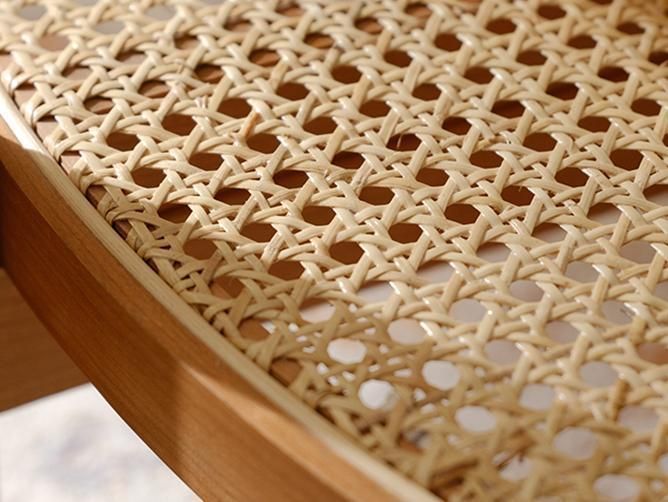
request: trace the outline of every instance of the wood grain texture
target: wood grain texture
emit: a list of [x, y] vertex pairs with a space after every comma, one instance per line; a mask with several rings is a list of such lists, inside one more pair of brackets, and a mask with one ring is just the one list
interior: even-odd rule
[[[40, 154], [19, 147], [5, 126], [0, 177], [0, 251], [8, 271], [27, 300], [75, 362], [128, 423], [175, 472], [206, 500], [388, 500], [393, 498], [379, 484], [387, 484], [399, 499], [428, 499], [430, 495], [357, 450], [348, 441], [330, 431], [327, 424], [312, 412], [299, 422], [269, 402], [265, 395], [290, 401], [285, 390], [260, 372], [251, 380], [266, 378], [262, 395], [248, 381], [254, 369], [245, 368], [240, 356], [228, 351], [223, 362], [221, 352], [233, 350], [218, 338], [219, 351], [202, 341], [209, 326], [202, 320], [185, 327], [183, 319], [198, 319], [111, 230], [60, 171], [44, 169], [45, 160]], [[295, 400], [292, 416], [299, 413], [301, 403]], [[236, 372], [244, 368], [246, 379]], [[158, 300], [148, 289], [162, 295]]]
[[8, 409], [48, 395], [86, 382], [86, 378], [38, 320], [12, 283], [4, 270], [0, 269], [0, 412]]

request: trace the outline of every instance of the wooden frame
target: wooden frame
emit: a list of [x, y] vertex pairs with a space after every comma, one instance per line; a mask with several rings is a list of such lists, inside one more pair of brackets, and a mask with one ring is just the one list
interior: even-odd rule
[[22, 120], [4, 93], [0, 102], [7, 124], [1, 124], [0, 215], [0, 251], [5, 267], [23, 295], [60, 344], [115, 409], [146, 442], [178, 475], [206, 500], [334, 500], [345, 499], [386, 500], [393, 498], [416, 500], [431, 499], [432, 495], [359, 450], [341, 433], [241, 355], [167, 287], [120, 238], [68, 180]]

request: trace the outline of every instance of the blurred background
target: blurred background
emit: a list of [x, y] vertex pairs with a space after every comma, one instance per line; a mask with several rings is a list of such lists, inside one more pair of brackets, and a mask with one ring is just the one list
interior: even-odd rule
[[139, 438], [122, 420], [91, 385], [86, 384], [0, 413], [0, 502], [102, 502], [113, 501], [134, 502], [159, 500], [163, 502], [190, 502], [200, 500]]

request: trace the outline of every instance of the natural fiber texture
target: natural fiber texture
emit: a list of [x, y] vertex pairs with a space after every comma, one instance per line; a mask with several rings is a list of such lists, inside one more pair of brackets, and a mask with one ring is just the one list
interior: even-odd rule
[[0, 49], [4, 52], [2, 82], [71, 179], [166, 282], [250, 358], [375, 455], [438, 494], [468, 500], [595, 500], [601, 497], [650, 500], [667, 499], [668, 339], [668, 171], [667, 167], [668, 21], [660, 0], [560, 0], [437, 1], [413, 4], [393, 0], [273, 2], [174, 1], [157, 8], [152, 2], [50, 0], [41, 7], [18, 1], [0, 3]]

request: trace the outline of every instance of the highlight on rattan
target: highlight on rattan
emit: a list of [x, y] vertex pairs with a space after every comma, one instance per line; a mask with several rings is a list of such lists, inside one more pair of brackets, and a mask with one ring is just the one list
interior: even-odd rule
[[44, 2], [0, 2], [1, 84], [73, 182], [159, 276], [249, 358], [354, 439], [365, 450], [442, 497], [465, 500], [656, 500], [668, 498], [668, 346], [668, 119], [668, 18], [661, 0], [437, 0], [414, 3], [399, 0], [207, 1], [51, 0]]

